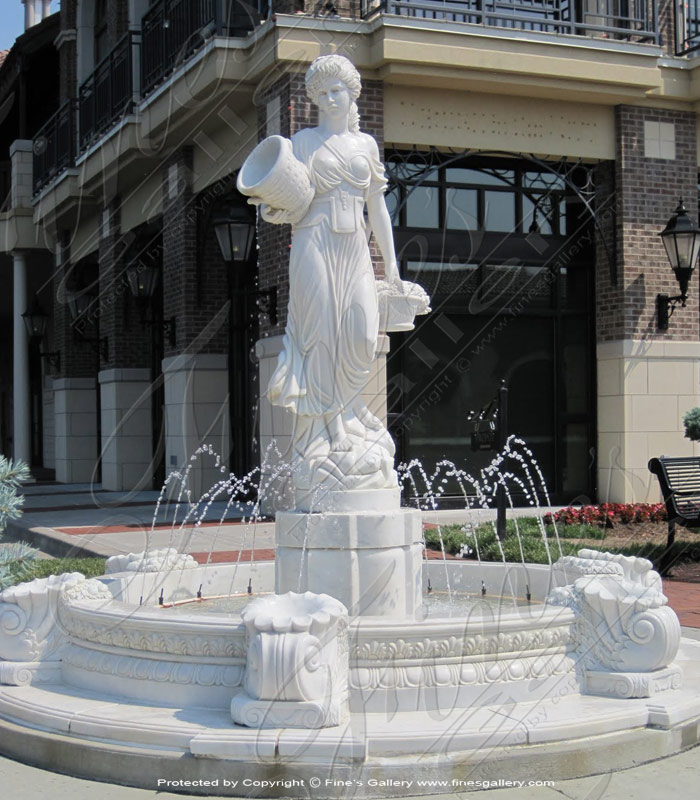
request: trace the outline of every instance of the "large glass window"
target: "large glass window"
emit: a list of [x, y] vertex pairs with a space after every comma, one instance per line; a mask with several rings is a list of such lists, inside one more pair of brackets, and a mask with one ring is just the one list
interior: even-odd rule
[[394, 335], [388, 363], [390, 420], [402, 460], [421, 459], [429, 471], [443, 458], [476, 473], [492, 459], [493, 453], [471, 453], [468, 413], [490, 401], [504, 377], [509, 389], [509, 432], [522, 436], [532, 449], [543, 470], [554, 502], [568, 503], [582, 497], [595, 497], [595, 415], [593, 303], [594, 230], [590, 213], [562, 176], [532, 162], [469, 158], [441, 165], [397, 153], [387, 156], [390, 207], [403, 277], [422, 284], [432, 297], [432, 314], [418, 319], [415, 332]]

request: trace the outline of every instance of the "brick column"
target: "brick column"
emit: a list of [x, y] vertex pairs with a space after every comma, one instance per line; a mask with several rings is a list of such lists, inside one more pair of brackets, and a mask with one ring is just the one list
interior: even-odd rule
[[682, 196], [691, 217], [697, 218], [697, 170], [695, 114], [621, 106], [616, 109], [617, 156], [615, 170], [616, 269], [611, 272], [599, 249], [597, 286], [599, 499], [615, 501], [656, 501], [659, 491], [646, 466], [649, 458], [662, 454], [683, 455], [692, 453], [696, 446], [683, 437], [683, 414], [698, 403], [698, 369], [700, 329], [697, 278], [691, 283], [687, 308], [676, 308], [666, 332], [657, 330], [656, 294], [677, 295], [679, 291], [659, 235]]
[[99, 372], [101, 414], [102, 484], [105, 489], [121, 491], [151, 487], [153, 474], [152, 445], [151, 329], [142, 320], [146, 315], [145, 309], [138, 309], [129, 289], [126, 274], [128, 257], [137, 258], [139, 254], [126, 249], [134, 234], [121, 235], [120, 201], [117, 197], [102, 212], [99, 252], [100, 312], [100, 336], [107, 338], [109, 359]]
[[57, 250], [57, 261], [53, 284], [53, 313], [54, 349], [60, 352], [60, 370], [54, 382], [55, 460], [56, 480], [65, 483], [91, 483], [97, 476], [98, 443], [97, 438], [97, 387], [96, 374], [98, 370], [97, 357], [94, 351], [87, 343], [80, 341], [74, 330], [66, 299], [66, 291], [73, 287], [75, 279], [74, 266], [70, 260], [70, 247], [65, 243]]
[[[163, 305], [165, 318], [176, 317], [177, 340], [174, 348], [166, 342], [165, 355], [162, 366], [165, 379], [166, 445], [166, 471], [186, 467], [190, 456], [203, 444], [211, 444], [227, 464], [230, 442], [228, 400], [228, 336], [229, 312], [226, 268], [221, 258], [207, 259], [204, 237], [213, 237], [213, 231], [200, 230], [198, 205], [192, 189], [192, 148], [182, 148], [165, 161], [163, 176]], [[191, 473], [189, 486], [197, 497], [222, 476], [209, 459]]]
[[77, 96], [77, 52], [76, 48], [77, 36], [77, 0], [62, 0], [60, 11], [60, 33], [55, 42], [59, 58], [59, 101], [61, 102]]

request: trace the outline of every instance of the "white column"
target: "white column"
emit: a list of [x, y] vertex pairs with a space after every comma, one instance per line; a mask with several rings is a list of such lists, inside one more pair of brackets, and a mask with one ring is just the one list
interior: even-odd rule
[[118, 491], [151, 488], [153, 475], [152, 403], [153, 399], [149, 368], [103, 369], [99, 374], [101, 409], [102, 485], [105, 490]]
[[[201, 445], [211, 445], [227, 467], [230, 444], [228, 397], [228, 357], [221, 354], [183, 354], [166, 358], [162, 362], [166, 425], [166, 474], [175, 470], [184, 471], [190, 463], [189, 459]], [[188, 484], [194, 498], [198, 498], [208, 489], [228, 474], [223, 475], [211, 456], [201, 456], [192, 464]]]
[[98, 446], [97, 433], [96, 386], [94, 378], [80, 377], [82, 378], [54, 378], [55, 457], [56, 480], [62, 483], [92, 483], [96, 480]]
[[42, 20], [47, 17], [51, 15], [51, 0], [42, 0]]
[[13, 455], [15, 460], [20, 459], [29, 465], [31, 456], [30, 420], [29, 339], [22, 315], [27, 309], [27, 273], [25, 253], [16, 251], [13, 254], [14, 275], [13, 280], [14, 291], [13, 300], [13, 440], [14, 444]]
[[35, 15], [35, 0], [22, 0], [25, 6], [25, 31], [31, 27], [35, 24], [36, 20]]

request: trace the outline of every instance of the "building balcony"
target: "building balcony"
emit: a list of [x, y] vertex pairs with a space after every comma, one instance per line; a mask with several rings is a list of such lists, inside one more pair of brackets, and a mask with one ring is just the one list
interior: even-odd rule
[[700, 50], [700, 0], [685, 0], [676, 7], [677, 52], [678, 55], [683, 55]]
[[106, 131], [125, 115], [131, 112], [138, 99], [139, 89], [137, 83], [140, 70], [140, 35], [129, 31], [117, 44], [114, 48], [97, 66], [93, 72], [80, 87], [78, 101], [79, 126], [78, 145], [79, 153], [83, 152]]
[[164, 81], [166, 77], [214, 36], [244, 37], [267, 17], [268, 0], [253, 0], [249, 3], [244, 0], [158, 0], [142, 19], [143, 52], [141, 92], [144, 98]]
[[442, 20], [527, 31], [595, 37], [638, 43], [658, 44], [660, 40], [656, 0], [536, 0], [361, 0], [362, 16], [366, 19], [379, 13], [422, 19]]
[[51, 181], [66, 169], [74, 165], [75, 161], [76, 131], [75, 125], [76, 109], [75, 100], [68, 100], [62, 104], [58, 110], [44, 125], [39, 131], [34, 139], [33, 156], [33, 187], [35, 195]]

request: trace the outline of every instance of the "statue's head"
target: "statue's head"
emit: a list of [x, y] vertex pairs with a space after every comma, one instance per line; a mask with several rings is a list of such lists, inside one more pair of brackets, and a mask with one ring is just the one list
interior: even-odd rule
[[361, 79], [359, 73], [350, 60], [340, 55], [334, 54], [319, 57], [314, 60], [307, 71], [305, 77], [306, 90], [309, 98], [314, 104], [318, 105], [320, 92], [324, 84], [330, 79], [339, 79], [345, 84], [353, 101], [350, 111], [349, 128], [354, 131], [359, 130], [359, 116], [356, 102], [361, 92]]

